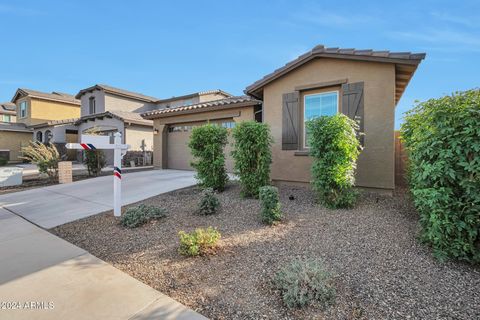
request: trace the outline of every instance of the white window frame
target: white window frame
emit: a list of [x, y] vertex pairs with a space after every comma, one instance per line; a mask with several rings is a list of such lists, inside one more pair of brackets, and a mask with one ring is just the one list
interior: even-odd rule
[[[20, 118], [26, 118], [27, 116], [27, 107], [28, 109], [27, 101], [21, 101], [19, 107], [19, 112], [20, 110], [19, 114]], [[24, 106], [24, 108], [22, 111], [22, 106]]]
[[7, 114], [3, 115], [3, 121], [6, 122], [11, 122], [11, 115], [5, 115]]
[[303, 99], [303, 131], [302, 146], [305, 150], [310, 148], [306, 145], [306, 124], [305, 126], [306, 120], [306, 98], [309, 96], [315, 96], [328, 94], [335, 93], [337, 96], [337, 109], [336, 113], [337, 115], [340, 111], [340, 91], [338, 90], [334, 90], [330, 91], [320, 92], [308, 94], [304, 94]]

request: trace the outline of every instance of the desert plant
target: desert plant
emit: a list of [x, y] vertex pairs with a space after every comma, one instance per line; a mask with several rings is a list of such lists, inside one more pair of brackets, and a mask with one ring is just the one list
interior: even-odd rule
[[278, 271], [274, 278], [274, 284], [281, 292], [284, 304], [289, 308], [302, 307], [309, 305], [318, 305], [324, 308], [334, 302], [336, 292], [330, 274], [324, 268], [321, 261], [312, 259], [304, 260], [295, 259]]
[[84, 150], [85, 154], [84, 161], [84, 163], [87, 167], [89, 177], [90, 176], [97, 176], [101, 173], [102, 167], [103, 169], [106, 165], [105, 155], [102, 150]]
[[227, 142], [227, 129], [217, 125], [211, 124], [207, 124], [202, 126], [194, 127], [190, 138], [189, 145], [192, 156], [196, 159], [191, 164], [193, 168], [197, 171], [196, 176], [200, 183], [200, 186], [207, 188], [212, 188], [218, 191], [223, 191], [228, 179], [225, 166], [225, 161], [224, 148]]
[[47, 174], [51, 180], [58, 180], [58, 163], [60, 160], [60, 155], [57, 149], [54, 144], [48, 143], [44, 144], [40, 142], [35, 142], [31, 141], [28, 146], [22, 147], [22, 159], [29, 161], [27, 162], [35, 163], [40, 173]]
[[120, 222], [122, 225], [128, 228], [135, 228], [140, 226], [152, 220], [157, 220], [166, 217], [166, 210], [158, 207], [149, 205], [142, 204], [138, 206], [128, 208], [122, 216]]
[[186, 256], [195, 256], [207, 254], [213, 251], [218, 245], [218, 241], [221, 237], [220, 232], [216, 229], [212, 227], [208, 227], [207, 229], [199, 228], [192, 232], [188, 233], [181, 231], [179, 233], [180, 242], [179, 253]]
[[240, 122], [233, 130], [234, 146], [232, 153], [234, 161], [234, 167], [235, 173], [239, 178], [242, 189], [242, 195], [246, 197], [251, 197], [258, 198], [259, 188], [270, 183], [270, 166], [272, 161], [271, 146], [273, 141], [268, 124], [251, 121]]
[[261, 202], [262, 206], [261, 216], [263, 221], [268, 224], [273, 224], [281, 220], [282, 217], [281, 206], [279, 201], [278, 188], [271, 186], [264, 186], [259, 189], [259, 198]]
[[218, 199], [215, 195], [215, 191], [211, 188], [207, 188], [203, 191], [201, 200], [199, 204], [199, 209], [198, 211], [200, 214], [207, 215], [215, 214], [217, 211], [220, 205], [220, 203]]
[[405, 121], [401, 128], [401, 134], [408, 156], [408, 181], [415, 206], [420, 216], [421, 234], [422, 239], [433, 247], [434, 255], [441, 260], [448, 257], [480, 263], [480, 159], [479, 155], [480, 151], [480, 90], [475, 89], [419, 103], [405, 115]]
[[358, 125], [355, 121], [342, 114], [338, 114], [333, 116], [324, 116], [316, 118], [307, 122], [308, 137], [308, 141], [310, 149], [310, 154], [313, 158], [312, 170], [312, 186], [318, 197], [320, 203], [330, 208], [349, 208], [354, 206], [357, 198], [357, 192], [353, 189], [355, 182], [355, 176], [356, 162], [361, 149], [359, 141], [357, 137]]

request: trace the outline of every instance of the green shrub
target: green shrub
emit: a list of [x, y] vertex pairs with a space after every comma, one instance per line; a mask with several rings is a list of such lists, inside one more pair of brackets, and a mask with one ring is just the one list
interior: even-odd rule
[[146, 205], [142, 204], [138, 206], [128, 208], [122, 216], [120, 222], [122, 225], [128, 228], [135, 228], [140, 226], [146, 223], [151, 220], [157, 220], [166, 217], [166, 210], [155, 206]]
[[198, 210], [200, 214], [207, 215], [215, 214], [217, 211], [220, 205], [220, 203], [218, 199], [215, 195], [214, 189], [210, 188], [206, 188], [203, 192], [201, 201], [200, 202], [199, 206], [199, 210]]
[[353, 189], [355, 182], [355, 176], [356, 162], [361, 148], [356, 133], [359, 125], [353, 120], [342, 114], [338, 114], [333, 116], [325, 116], [319, 117], [307, 122], [307, 127], [309, 140], [310, 154], [313, 158], [312, 171], [312, 187], [318, 196], [320, 203], [330, 208], [349, 208], [354, 206], [357, 198], [357, 192]]
[[0, 166], [4, 166], [8, 163], [8, 159], [4, 158], [5, 157], [0, 157]]
[[21, 158], [29, 162], [36, 164], [39, 171], [41, 173], [47, 174], [50, 179], [54, 181], [58, 180], [58, 163], [60, 160], [60, 155], [55, 145], [50, 143], [44, 144], [40, 142], [35, 142], [31, 141], [28, 146], [22, 148], [22, 156]]
[[259, 198], [262, 204], [262, 208], [261, 215], [263, 221], [268, 224], [273, 224], [281, 220], [282, 217], [281, 206], [279, 201], [278, 188], [271, 186], [264, 186], [259, 189]]
[[232, 153], [234, 164], [235, 173], [239, 178], [240, 183], [242, 187], [242, 196], [258, 198], [259, 188], [270, 183], [270, 165], [272, 161], [271, 149], [271, 145], [273, 141], [268, 124], [252, 121], [240, 122], [233, 130], [234, 146]]
[[102, 167], [103, 169], [106, 165], [105, 155], [102, 150], [84, 150], [85, 155], [84, 159], [84, 163], [87, 167], [89, 177], [90, 176], [97, 176], [101, 173]]
[[186, 256], [195, 256], [207, 254], [213, 251], [217, 246], [221, 235], [219, 231], [212, 227], [208, 227], [207, 229], [198, 228], [194, 231], [190, 233], [187, 233], [183, 231], [179, 231], [180, 242], [179, 253]]
[[309, 305], [318, 305], [324, 308], [334, 302], [336, 292], [330, 274], [324, 270], [321, 261], [312, 259], [308, 260], [300, 260], [296, 259], [281, 269], [274, 277], [274, 283], [277, 289], [281, 291], [284, 304], [289, 308], [302, 307]]
[[207, 124], [205, 125], [193, 128], [189, 143], [192, 155], [196, 160], [191, 163], [192, 167], [196, 169], [197, 173], [196, 176], [199, 181], [201, 186], [207, 188], [212, 188], [218, 191], [223, 191], [228, 179], [225, 166], [225, 161], [224, 148], [227, 142], [228, 129], [212, 124]]
[[437, 99], [433, 99], [420, 103], [407, 113], [401, 130], [408, 156], [408, 179], [415, 206], [419, 212], [422, 231], [422, 239], [432, 246], [436, 257], [440, 259], [451, 257], [472, 262], [480, 262], [480, 131], [480, 90], [472, 90]]

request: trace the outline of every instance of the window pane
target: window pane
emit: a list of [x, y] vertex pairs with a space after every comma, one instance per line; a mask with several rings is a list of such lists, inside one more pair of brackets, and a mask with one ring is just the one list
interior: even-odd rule
[[[336, 114], [338, 109], [338, 92], [331, 92], [329, 93], [324, 93], [320, 94], [308, 95], [304, 97], [304, 120], [305, 122], [321, 116], [331, 116]], [[304, 136], [305, 146], [308, 146], [308, 133], [305, 127]]]

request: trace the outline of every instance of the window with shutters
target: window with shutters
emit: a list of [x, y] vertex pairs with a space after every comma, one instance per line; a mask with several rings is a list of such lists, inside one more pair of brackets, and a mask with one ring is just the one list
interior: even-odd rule
[[304, 140], [303, 138], [304, 147], [308, 149], [308, 134], [305, 123], [308, 121], [321, 116], [330, 116], [335, 115], [338, 111], [339, 107], [339, 95], [338, 91], [333, 91], [329, 92], [325, 92], [313, 94], [308, 94], [304, 95], [303, 103], [304, 109], [304, 115], [303, 117], [304, 121], [303, 125], [304, 131]]

